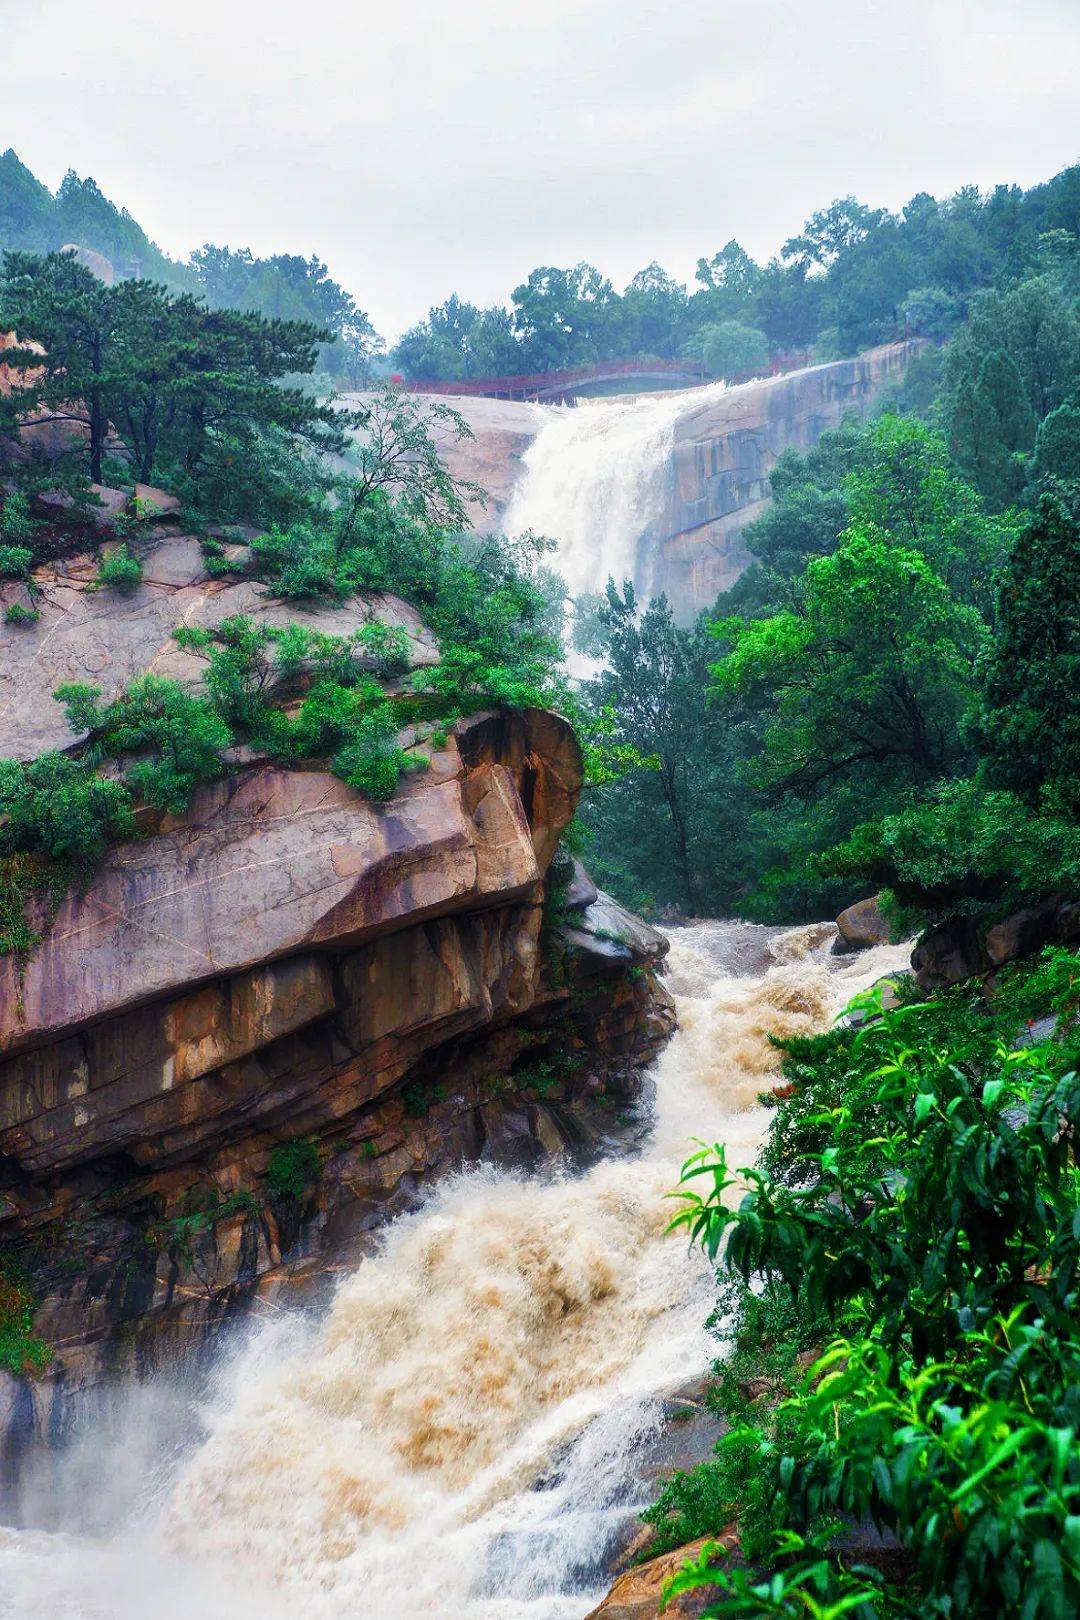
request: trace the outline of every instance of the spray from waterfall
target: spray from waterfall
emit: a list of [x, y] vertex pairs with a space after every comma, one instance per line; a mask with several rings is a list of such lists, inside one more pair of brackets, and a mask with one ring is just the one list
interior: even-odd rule
[[531, 530], [558, 543], [557, 566], [573, 597], [602, 590], [609, 576], [619, 584], [631, 578], [640, 596], [649, 596], [653, 586], [655, 554], [651, 530], [663, 514], [673, 470], [672, 452], [676, 424], [683, 413], [726, 391], [726, 384], [719, 383], [685, 392], [663, 393], [630, 400], [584, 402], [575, 407], [537, 407], [541, 428], [523, 458], [523, 471], [503, 521], [508, 534]]
[[[850, 959], [827, 955], [833, 929], [776, 930], [748, 924], [700, 923], [674, 932], [669, 980], [678, 1002], [680, 1029], [657, 1064], [655, 1131], [641, 1156], [602, 1162], [585, 1175], [538, 1180], [480, 1170], [458, 1176], [417, 1213], [390, 1226], [379, 1250], [346, 1279], [321, 1323], [286, 1321], [262, 1331], [232, 1366], [205, 1421], [206, 1436], [156, 1504], [122, 1534], [104, 1543], [27, 1533], [0, 1535], [0, 1613], [15, 1620], [257, 1620], [425, 1617], [444, 1620], [579, 1620], [600, 1594], [605, 1553], [645, 1501], [635, 1462], [660, 1421], [660, 1393], [704, 1368], [716, 1348], [703, 1329], [714, 1289], [711, 1267], [663, 1231], [672, 1210], [666, 1198], [693, 1137], [726, 1141], [733, 1165], [751, 1163], [768, 1117], [756, 1102], [777, 1067], [769, 1036], [819, 1030], [855, 991], [907, 963], [905, 949], [884, 947]], [[111, 1465], [102, 1454], [99, 1490], [107, 1491]]]

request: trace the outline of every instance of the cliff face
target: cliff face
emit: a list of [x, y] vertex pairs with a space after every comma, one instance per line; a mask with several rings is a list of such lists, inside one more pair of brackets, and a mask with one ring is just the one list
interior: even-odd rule
[[696, 408], [692, 404], [677, 422], [664, 511], [642, 542], [652, 559], [655, 591], [664, 591], [684, 615], [694, 614], [734, 584], [752, 559], [741, 544], [741, 531], [765, 508], [769, 498], [769, 475], [784, 449], [807, 450], [850, 412], [864, 413], [901, 374], [920, 344], [908, 342], [884, 346], [855, 357], [737, 386]]
[[[528, 1160], [594, 1143], [671, 1028], [670, 1004], [651, 972], [667, 945], [579, 881], [545, 914], [545, 876], [581, 789], [581, 756], [571, 728], [555, 714], [531, 710], [478, 715], [458, 726], [387, 805], [369, 804], [324, 770], [283, 770], [255, 757], [196, 795], [184, 817], [148, 817], [142, 837], [112, 850], [90, 881], [35, 918], [42, 942], [24, 961], [0, 957], [0, 1243], [17, 1256], [39, 1301], [36, 1327], [59, 1352], [51, 1374], [14, 1398], [15, 1427], [62, 1427], [67, 1402], [111, 1372], [147, 1368], [212, 1342], [216, 1330], [255, 1299], [321, 1276], [389, 1211], [407, 1206], [430, 1176], [467, 1159]], [[111, 694], [146, 667], [195, 683], [201, 671], [170, 641], [170, 628], [252, 609], [279, 621], [305, 616], [242, 585], [205, 578], [194, 540], [162, 538], [146, 560], [143, 583], [128, 597], [85, 588], [93, 566], [79, 560], [40, 578], [42, 617], [33, 628], [3, 634], [0, 754], [25, 756], [74, 742], [50, 693], [61, 678], [93, 680]], [[438, 655], [407, 604], [380, 596], [320, 615], [320, 628], [343, 632], [375, 614], [406, 629], [414, 664]]]
[[[786, 448], [807, 449], [851, 412], [865, 412], [901, 375], [920, 342], [885, 345], [860, 356], [718, 390], [690, 390], [681, 396], [684, 406], [676, 422], [670, 459], [658, 472], [663, 484], [658, 515], [641, 536], [638, 548], [638, 582], [667, 593], [680, 617], [689, 620], [735, 582], [751, 560], [740, 541], [743, 529], [762, 511], [769, 497], [768, 475]], [[498, 523], [522, 474], [524, 454], [548, 417], [548, 408], [519, 403], [462, 397], [447, 399], [468, 420], [474, 439], [444, 442], [443, 453], [453, 473], [481, 485], [491, 497], [486, 512], [474, 511], [476, 522]], [[576, 407], [584, 411], [603, 411], [599, 402]]]

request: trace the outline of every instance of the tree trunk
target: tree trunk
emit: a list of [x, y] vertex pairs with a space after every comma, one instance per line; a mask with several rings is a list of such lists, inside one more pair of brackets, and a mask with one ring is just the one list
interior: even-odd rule
[[94, 389], [91, 396], [89, 413], [90, 441], [89, 448], [90, 478], [91, 482], [102, 483], [102, 464], [106, 425], [100, 390]]

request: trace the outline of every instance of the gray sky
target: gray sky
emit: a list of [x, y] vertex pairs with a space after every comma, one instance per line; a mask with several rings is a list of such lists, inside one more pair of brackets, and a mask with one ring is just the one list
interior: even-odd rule
[[287, 0], [0, 0], [0, 149], [9, 145], [53, 188], [71, 165], [129, 209], [164, 250], [179, 256], [207, 240], [268, 251], [318, 252], [389, 338], [454, 289], [477, 302], [501, 301], [535, 264], [592, 260], [620, 285], [652, 258], [689, 280], [697, 258], [736, 236], [756, 256], [768, 256], [814, 209], [847, 192], [896, 208], [922, 188], [941, 195], [965, 183], [1036, 182], [1080, 158], [1080, 3], [1076, 0], [522, 0]]

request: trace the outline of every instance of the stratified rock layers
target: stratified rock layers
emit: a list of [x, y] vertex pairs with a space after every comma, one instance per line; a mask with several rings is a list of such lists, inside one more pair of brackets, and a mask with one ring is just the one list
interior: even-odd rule
[[[113, 1371], [149, 1370], [188, 1350], [202, 1351], [239, 1308], [356, 1257], [369, 1228], [412, 1201], [434, 1174], [473, 1159], [515, 1164], [596, 1145], [615, 1099], [627, 1099], [672, 1026], [670, 1003], [652, 973], [667, 944], [581, 881], [570, 897], [572, 928], [544, 916], [545, 875], [581, 792], [582, 758], [571, 726], [554, 713], [534, 709], [481, 713], [455, 726], [387, 804], [368, 803], [323, 768], [285, 770], [255, 757], [196, 794], [183, 817], [148, 817], [144, 835], [111, 851], [93, 876], [35, 919], [42, 942], [24, 961], [0, 957], [0, 1241], [18, 1251], [39, 1300], [37, 1328], [61, 1352], [50, 1376], [34, 1386], [35, 1427], [63, 1426], [68, 1399]], [[0, 672], [7, 694], [0, 744], [8, 754], [76, 744], [49, 694], [56, 678], [95, 679], [110, 695], [148, 666], [196, 684], [203, 671], [170, 643], [170, 625], [252, 610], [279, 623], [296, 614], [244, 585], [205, 579], [194, 542], [163, 538], [132, 597], [85, 590], [86, 569], [74, 564], [40, 581], [47, 596], [39, 634], [8, 632]], [[407, 630], [414, 664], [436, 657], [430, 638], [405, 604], [374, 597], [325, 614], [318, 627], [343, 633], [378, 614]], [[298, 1187], [283, 1192], [267, 1174], [276, 1149], [303, 1141], [309, 1168]]]

